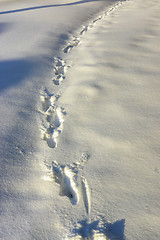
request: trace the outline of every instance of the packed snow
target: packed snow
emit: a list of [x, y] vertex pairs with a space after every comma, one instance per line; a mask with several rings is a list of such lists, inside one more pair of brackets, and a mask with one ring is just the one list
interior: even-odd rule
[[160, 137], [160, 83], [159, 79], [160, 73], [160, 19], [159, 15], [160, 5], [159, 0], [133, 0], [127, 1], [101, 0], [86, 0], [82, 1], [68, 0], [6, 0], [0, 0], [0, 44], [1, 48], [0, 59], [0, 127], [1, 131], [0, 138], [0, 186], [0, 240], [55, 240], [68, 239], [149, 240], [158, 240], [160, 236], [160, 186], [160, 163], [159, 159], [160, 151], [159, 141]]

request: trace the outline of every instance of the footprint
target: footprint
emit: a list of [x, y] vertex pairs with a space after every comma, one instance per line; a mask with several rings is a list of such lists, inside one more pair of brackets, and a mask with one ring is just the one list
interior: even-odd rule
[[45, 139], [47, 143], [50, 148], [55, 148], [57, 145], [57, 138], [56, 140], [57, 134], [56, 137], [54, 133], [54, 135], [46, 134], [45, 132], [45, 136], [44, 139]]
[[[60, 95], [54, 96], [56, 95], [52, 94], [45, 88], [45, 89], [42, 95], [41, 94], [42, 111], [44, 118], [42, 121], [42, 125], [41, 129], [42, 139], [45, 140], [50, 148], [55, 148], [57, 145], [57, 138], [60, 134], [62, 131], [63, 127], [64, 117], [66, 114], [65, 110], [61, 107], [56, 106], [56, 102], [57, 102], [60, 96]], [[56, 64], [58, 65], [62, 64], [58, 60]]]
[[52, 162], [53, 175], [55, 180], [60, 186], [60, 190], [59, 195], [62, 196], [67, 196], [70, 200], [70, 202], [74, 205], [76, 205], [79, 201], [79, 194], [77, 186], [75, 180], [75, 173], [67, 166], [61, 166], [56, 162]]
[[80, 39], [77, 37], [73, 37], [73, 38], [72, 42], [69, 42], [68, 44], [63, 50], [64, 53], [69, 53], [70, 51], [71, 50], [75, 47], [79, 45], [80, 43]]
[[52, 164], [45, 162], [45, 165], [47, 169], [47, 175], [45, 179], [54, 179], [54, 181], [60, 185], [60, 189], [59, 194], [61, 196], [67, 196], [72, 204], [74, 205], [78, 204], [79, 200], [78, 180], [78, 175], [80, 170], [82, 170], [85, 165], [86, 161], [90, 158], [89, 154], [85, 153], [84, 152], [78, 162], [70, 164], [71, 165], [61, 165], [59, 164], [55, 161], [52, 162]]
[[94, 23], [98, 22], [101, 18], [102, 20], [102, 16], [99, 16], [97, 19], [93, 20], [93, 24]]
[[69, 53], [72, 48], [74, 47], [73, 44], [69, 43], [68, 43], [67, 47], [65, 47], [63, 51], [65, 52], [63, 53]]
[[74, 47], [78, 46], [80, 43], [80, 38], [79, 37], [75, 37], [74, 35], [73, 39], [73, 43]]
[[65, 79], [65, 75], [67, 71], [67, 69], [71, 66], [67, 66], [65, 61], [63, 59], [59, 58], [55, 58], [54, 71], [55, 76], [52, 80], [55, 85], [60, 85], [63, 80]]
[[65, 75], [66, 71], [67, 73], [68, 66], [63, 65], [61, 66], [55, 66], [55, 67], [54, 71], [55, 75]]
[[50, 126], [51, 126], [55, 129], [59, 128], [59, 130], [61, 126], [64, 121], [64, 115], [66, 114], [62, 108], [58, 107], [54, 106], [56, 107], [50, 107], [46, 113], [47, 117], [46, 118], [47, 122], [49, 122]]
[[50, 126], [47, 128], [43, 127], [42, 129], [41, 127], [42, 139], [45, 140], [50, 148], [55, 148], [57, 145], [57, 138], [61, 132], [62, 131], [59, 131], [53, 127], [51, 126]]
[[45, 140], [50, 148], [55, 148], [57, 145], [57, 137], [59, 136], [63, 129], [64, 115], [65, 117], [66, 113], [63, 108], [54, 106], [50, 106], [46, 112], [45, 113], [46, 117], [46, 121], [48, 124], [48, 126], [43, 126], [41, 130], [42, 134], [42, 139]]
[[80, 35], [82, 35], [89, 30], [91, 26], [90, 25], [88, 26], [83, 26], [83, 28], [81, 32], [80, 31]]
[[58, 75], [56, 75], [53, 79], [53, 83], [56, 85], [60, 85], [61, 83], [65, 78], [66, 77], [60, 74]]
[[54, 58], [55, 62], [55, 66], [57, 67], [60, 66], [64, 66], [66, 62], [64, 60], [60, 58]]
[[54, 104], [57, 100], [59, 96], [55, 96], [54, 94], [49, 93], [49, 91], [45, 88], [44, 92], [41, 96], [42, 109], [45, 113], [51, 106], [55, 105]]

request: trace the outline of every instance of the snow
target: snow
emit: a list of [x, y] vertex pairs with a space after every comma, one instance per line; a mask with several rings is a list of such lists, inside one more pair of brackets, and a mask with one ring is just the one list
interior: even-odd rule
[[160, 33], [159, 15], [160, 5], [159, 1], [140, 0], [119, 2], [115, 1], [96, 1], [42, 0], [36, 1], [24, 0], [0, 1], [0, 42], [1, 46], [0, 61], [0, 127], [1, 133], [0, 162], [1, 194], [0, 239], [7, 240], [19, 240], [46, 239], [50, 240], [71, 239], [109, 239], [130, 240], [135, 239], [156, 240], [160, 238], [160, 207], [159, 203], [160, 193], [159, 181], [160, 177], [159, 149], [160, 129], [159, 103], [160, 47], [159, 49]]

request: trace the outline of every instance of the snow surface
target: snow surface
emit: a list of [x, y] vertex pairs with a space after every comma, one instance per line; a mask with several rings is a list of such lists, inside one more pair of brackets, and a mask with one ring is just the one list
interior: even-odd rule
[[35, 1], [27, 0], [7, 1], [1, 0], [0, 5], [0, 44], [1, 48], [0, 57], [0, 131], [0, 157], [0, 175], [1, 179], [0, 196], [1, 213], [0, 218], [0, 239], [7, 240], [35, 240], [84, 239], [109, 239], [130, 240], [135, 239], [156, 240], [160, 238], [160, 189], [159, 184], [160, 176], [159, 147], [160, 131], [160, 96], [159, 92], [160, 84], [159, 78], [160, 74], [160, 23], [159, 19], [160, 3], [156, 0], [150, 1], [134, 0], [121, 2], [115, 1], [105, 1], [43, 0]]

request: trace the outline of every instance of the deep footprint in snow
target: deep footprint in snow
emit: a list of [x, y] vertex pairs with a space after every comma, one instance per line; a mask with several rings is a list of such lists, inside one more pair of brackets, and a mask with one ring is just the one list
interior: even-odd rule
[[57, 76], [58, 75], [62, 75], [62, 76], [66, 73], [68, 66], [63, 65], [61, 66], [56, 66], [54, 70], [55, 75]]
[[82, 35], [89, 30], [92, 26], [93, 25], [88, 25], [90, 26], [83, 26], [83, 28], [80, 33], [80, 35]]
[[[41, 131], [42, 135], [42, 139], [45, 140], [50, 148], [55, 148], [57, 145], [57, 138], [60, 134], [62, 131], [63, 127], [64, 117], [66, 114], [66, 113], [62, 107], [60, 107], [56, 106], [56, 102], [57, 102], [60, 96], [61, 95], [57, 95], [51, 94], [45, 87], [45, 89], [42, 95], [41, 96], [42, 110], [41, 112], [43, 113], [44, 119], [42, 123]], [[57, 66], [61, 64], [57, 62]]]
[[53, 128], [49, 127], [43, 134], [43, 138], [47, 143], [50, 148], [55, 148], [57, 145], [57, 137], [58, 137], [60, 133], [54, 130]]
[[73, 38], [72, 42], [69, 42], [68, 44], [63, 50], [64, 53], [69, 53], [70, 51], [71, 50], [75, 47], [79, 45], [80, 43], [80, 39], [77, 37], [73, 37]]
[[55, 182], [59, 184], [60, 186], [59, 196], [67, 196], [72, 204], [74, 205], [78, 204], [79, 200], [79, 193], [77, 179], [78, 181], [78, 174], [80, 170], [82, 170], [86, 162], [89, 158], [89, 155], [85, 153], [81, 156], [81, 157], [79, 161], [75, 163], [69, 164], [71, 165], [61, 165], [59, 164], [55, 161], [53, 161], [51, 167], [49, 164], [45, 163], [46, 166], [49, 171], [48, 172], [48, 177], [55, 180]]
[[63, 59], [59, 58], [55, 58], [54, 71], [55, 76], [52, 80], [55, 85], [60, 85], [63, 80], [65, 79], [65, 75], [67, 71], [67, 69], [71, 66], [67, 66], [65, 61]]
[[54, 106], [55, 102], [58, 100], [59, 96], [55, 96], [54, 94], [49, 93], [49, 91], [45, 88], [44, 92], [41, 96], [42, 109], [44, 113], [45, 112], [52, 106]]
[[64, 110], [62, 108], [54, 106], [55, 107], [51, 107], [47, 110], [46, 115], [46, 119], [48, 123], [49, 121], [50, 126], [51, 126], [55, 129], [57, 129], [58, 127], [59, 131], [62, 127], [62, 123], [64, 122], [64, 115], [66, 114]]
[[55, 181], [56, 182], [60, 185], [60, 190], [59, 195], [62, 196], [67, 196], [70, 200], [70, 202], [74, 205], [76, 205], [79, 201], [79, 194], [74, 177], [75, 175], [73, 171], [67, 166], [60, 166], [58, 163], [54, 162], [52, 164], [52, 168]]
[[60, 74], [58, 75], [56, 75], [53, 79], [53, 83], [56, 85], [60, 85], [61, 83], [65, 78], [66, 77]]
[[42, 139], [45, 140], [50, 148], [55, 148], [57, 145], [57, 138], [60, 134], [62, 132], [63, 128], [64, 117], [66, 113], [62, 108], [54, 106], [50, 106], [46, 112], [45, 111], [46, 117], [46, 122], [48, 123], [48, 127], [43, 127], [42, 130]]

